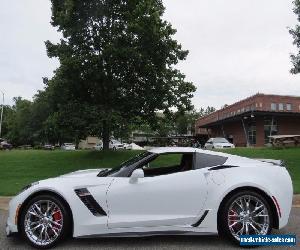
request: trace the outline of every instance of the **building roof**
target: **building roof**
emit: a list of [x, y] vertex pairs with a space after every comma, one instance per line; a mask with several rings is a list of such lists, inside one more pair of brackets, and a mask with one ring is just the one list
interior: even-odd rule
[[[208, 115], [200, 118], [196, 122], [196, 128], [203, 128], [219, 124], [223, 122], [241, 119], [241, 118], [256, 115], [264, 115], [268, 114], [277, 115], [300, 115], [300, 97], [292, 96], [271, 95], [261, 94], [259, 93], [249, 97], [227, 106]], [[272, 109], [272, 104], [276, 104], [274, 109]], [[282, 107], [279, 108], [279, 104], [283, 104]], [[287, 104], [291, 104], [289, 108], [288, 108]], [[283, 107], [283, 110], [280, 109]]]

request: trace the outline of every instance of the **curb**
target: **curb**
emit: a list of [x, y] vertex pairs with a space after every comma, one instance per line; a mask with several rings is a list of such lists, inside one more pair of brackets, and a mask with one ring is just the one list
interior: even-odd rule
[[[13, 197], [1, 197], [0, 195], [0, 210], [6, 210], [7, 212], [8, 208], [8, 204], [10, 200]], [[297, 194], [293, 196], [293, 208], [300, 208], [300, 194]]]

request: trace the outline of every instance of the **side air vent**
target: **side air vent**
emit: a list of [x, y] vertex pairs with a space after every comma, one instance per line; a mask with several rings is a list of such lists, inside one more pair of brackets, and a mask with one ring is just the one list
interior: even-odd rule
[[86, 188], [81, 188], [83, 189], [76, 189], [75, 192], [80, 199], [84, 204], [90, 211], [94, 216], [107, 216], [107, 214], [103, 209], [97, 202], [94, 198]]
[[198, 227], [203, 221], [206, 217], [209, 211], [210, 210], [205, 210], [203, 214], [199, 220], [195, 223], [191, 226], [193, 227]]

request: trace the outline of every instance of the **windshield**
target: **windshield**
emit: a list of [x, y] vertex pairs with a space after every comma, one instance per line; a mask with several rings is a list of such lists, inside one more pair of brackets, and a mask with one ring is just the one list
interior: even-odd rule
[[212, 142], [217, 143], [229, 143], [227, 139], [223, 138], [216, 138], [212, 140], [214, 141]]
[[126, 169], [131, 166], [137, 163], [143, 159], [153, 154], [147, 151], [133, 157], [126, 161], [122, 163], [121, 164], [120, 166], [116, 167], [117, 168], [103, 170], [99, 172], [98, 177], [111, 176], [123, 176], [121, 173], [125, 171], [126, 172], [127, 172]]

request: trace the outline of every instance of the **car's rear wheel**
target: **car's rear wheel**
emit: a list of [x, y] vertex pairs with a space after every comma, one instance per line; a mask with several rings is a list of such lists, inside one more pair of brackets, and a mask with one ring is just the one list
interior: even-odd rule
[[242, 191], [233, 195], [228, 199], [225, 202], [219, 214], [219, 233], [226, 237], [234, 242], [239, 244], [241, 235], [265, 235], [270, 234], [273, 226], [273, 217], [272, 212], [270, 206], [266, 200], [261, 194], [251, 191]]
[[35, 197], [27, 203], [22, 212], [20, 219], [20, 230], [23, 237], [33, 246], [37, 248], [45, 249], [50, 248], [54, 246], [61, 241], [67, 236], [70, 231], [71, 220], [70, 215], [66, 206], [63, 201], [59, 198], [51, 195], [40, 195]]

